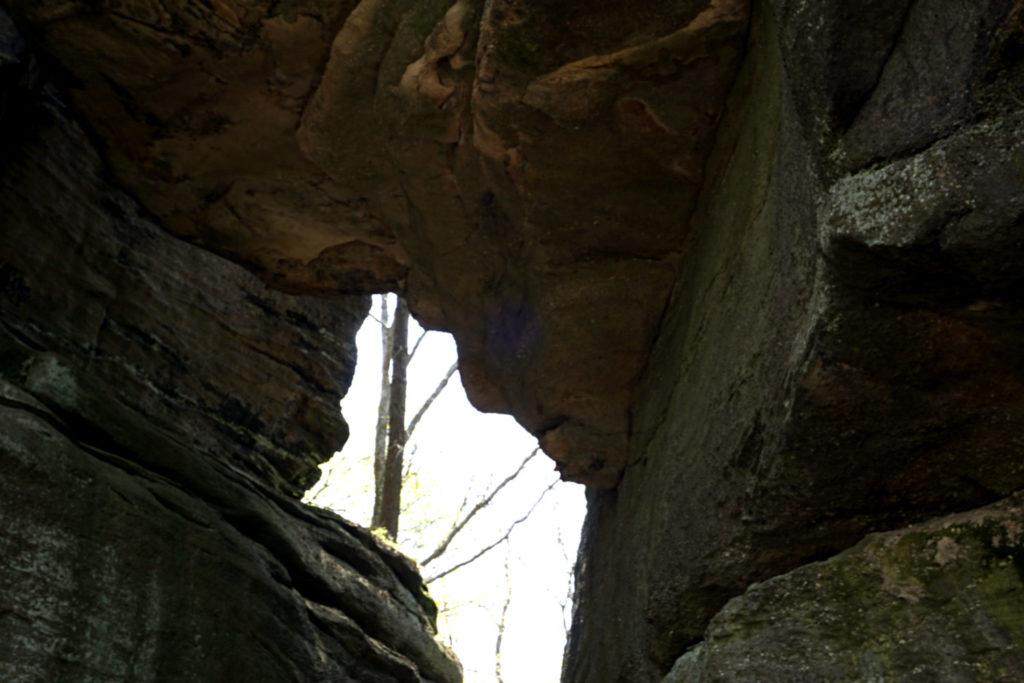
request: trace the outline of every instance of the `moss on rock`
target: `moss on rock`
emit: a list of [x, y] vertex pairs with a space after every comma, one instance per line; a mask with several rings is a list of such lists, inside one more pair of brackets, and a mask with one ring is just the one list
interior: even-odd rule
[[810, 564], [750, 587], [745, 594], [730, 601], [711, 622], [704, 642], [681, 657], [665, 681], [757, 680], [762, 681], [798, 680], [813, 673], [815, 680], [955, 680], [988, 681], [1019, 680], [1024, 670], [1024, 495], [1019, 494], [994, 505], [893, 532], [869, 535], [859, 544], [826, 561]]

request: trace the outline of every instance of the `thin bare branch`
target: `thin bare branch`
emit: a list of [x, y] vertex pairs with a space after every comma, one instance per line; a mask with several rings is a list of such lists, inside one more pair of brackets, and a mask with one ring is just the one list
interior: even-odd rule
[[563, 599], [559, 601], [560, 610], [565, 637], [568, 639], [571, 622], [571, 613], [568, 608], [573, 604], [575, 589], [574, 562], [570, 558], [566, 548], [560, 525], [556, 524], [556, 534], [557, 542], [564, 560], [569, 570], [568, 575], [566, 592]]
[[417, 339], [408, 355], [410, 362], [415, 354], [421, 343], [429, 331], [424, 330]]
[[430, 555], [420, 562], [420, 566], [424, 567], [440, 556], [447, 550], [454, 538], [476, 514], [486, 507], [502, 489], [519, 475], [531, 459], [536, 456], [540, 449], [537, 447], [524, 459], [513, 473], [508, 476], [492, 489], [490, 493], [480, 500], [461, 521], [457, 521], [446, 536]]
[[436, 387], [432, 394], [426, 399], [409, 424], [406, 430], [406, 436], [410, 437], [425, 413], [444, 389], [455, 372], [458, 368], [458, 361], [456, 360]]
[[501, 648], [506, 624], [506, 620], [512, 596], [512, 588], [510, 566], [510, 550], [507, 538], [505, 542], [506, 550], [506, 554], [504, 563], [505, 575], [506, 594], [497, 628], [497, 635], [495, 645], [495, 674], [497, 683], [503, 683], [502, 672], [502, 667]]
[[509, 538], [510, 534], [518, 525], [527, 520], [544, 498], [560, 481], [560, 479], [556, 479], [544, 490], [535, 502], [524, 515], [512, 523], [502, 536], [494, 542], [483, 548], [474, 555], [468, 559], [458, 563], [447, 569], [424, 580], [424, 584], [429, 584], [455, 571], [472, 563]]
[[322, 493], [330, 486], [331, 478], [334, 472], [334, 467], [327, 469], [322, 480], [318, 482], [318, 489], [307, 499], [311, 503], [315, 503]]

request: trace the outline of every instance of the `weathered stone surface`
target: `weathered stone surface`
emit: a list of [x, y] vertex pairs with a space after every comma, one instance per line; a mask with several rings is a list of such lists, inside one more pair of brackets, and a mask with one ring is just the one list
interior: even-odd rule
[[[219, 462], [198, 458], [174, 435], [153, 429], [149, 453], [134, 452], [98, 438], [94, 426], [67, 423], [30, 395], [0, 379], [0, 461], [5, 475], [0, 480], [0, 592], [4, 603], [0, 615], [0, 675], [5, 681], [106, 680], [399, 681], [459, 681], [459, 667], [432, 638], [431, 604], [411, 562], [381, 547], [367, 531], [275, 492]], [[177, 464], [156, 470], [152, 461]]]
[[[163, 237], [157, 224], [247, 266], [279, 290], [324, 294], [398, 287], [424, 323], [455, 332], [465, 386], [478, 407], [511, 412], [539, 438], [567, 476], [593, 485], [578, 572], [577, 612], [563, 675], [567, 681], [658, 681], [705, 632], [712, 617], [749, 586], [852, 547], [866, 534], [986, 505], [1024, 487], [1024, 98], [1024, 4], [1018, 0], [690, 1], [619, 4], [380, 0], [356, 2], [2, 0], [49, 60], [67, 72], [63, 91], [46, 84], [21, 42], [4, 36], [0, 78], [37, 104], [27, 110], [3, 95], [3, 115], [32, 121], [67, 104], [83, 115], [119, 181], [146, 207], [146, 216], [124, 195], [81, 186], [100, 164], [94, 155], [45, 164], [56, 137], [2, 150], [7, 168], [5, 241], [3, 375], [54, 414], [43, 422], [76, 444], [116, 443], [149, 471], [178, 476], [230, 467], [293, 494], [341, 426], [324, 413], [346, 368], [323, 330], [339, 315], [350, 333], [357, 310], [272, 292], [223, 262]], [[110, 223], [116, 237], [110, 244], [76, 227], [28, 245], [21, 227], [62, 223]], [[322, 651], [378, 651], [338, 618]], [[184, 482], [180, 487], [229, 519], [230, 500]], [[268, 311], [302, 313], [289, 325], [258, 326]], [[437, 653], [399, 648], [421, 673]], [[29, 282], [53, 261], [65, 284]], [[208, 386], [179, 369], [190, 364], [220, 378]], [[214, 279], [197, 289], [173, 262]], [[235, 379], [227, 372], [248, 360], [257, 368]], [[189, 324], [172, 323], [184, 302]], [[406, 641], [390, 631], [384, 649]], [[60, 261], [79, 248], [83, 261]]]
[[21, 128], [7, 135], [5, 168], [0, 183], [0, 200], [4, 208], [0, 305], [4, 372], [56, 409], [112, 431], [111, 436], [142, 450], [146, 440], [132, 433], [134, 424], [160, 425], [208, 457], [234, 461], [282, 491], [300, 495], [320, 475], [317, 466], [344, 442], [348, 430], [338, 411], [338, 402], [354, 371], [353, 337], [369, 304], [363, 297], [329, 300], [293, 296], [274, 291], [240, 267], [167, 235], [149, 220], [129, 197], [98, 180], [103, 169], [82, 132], [62, 124], [56, 103], [29, 92], [30, 100], [17, 103], [8, 120], [16, 126], [20, 117], [31, 117], [41, 126]]
[[619, 6], [577, 2], [542, 8], [516, 2], [378, 0], [289, 3], [249, 0], [104, 3], [6, 0], [5, 4], [74, 78], [69, 95], [103, 141], [114, 172], [168, 229], [250, 267], [278, 289], [323, 292], [403, 288], [422, 323], [453, 331], [460, 348], [461, 375], [471, 400], [483, 410], [510, 412], [537, 437], [567, 478], [603, 487], [615, 485], [624, 463], [632, 398], [675, 277], [674, 264], [692, 237], [689, 222], [718, 120], [740, 56], [747, 18], [747, 0], [648, 0], [623, 13]]
[[394, 286], [405, 276], [406, 260], [389, 227], [346, 185], [335, 183], [300, 153], [294, 134], [308, 94], [318, 80], [334, 33], [355, 3], [326, 0], [276, 2], [269, 0], [219, 0], [212, 2], [137, 0], [111, 0], [100, 3], [56, 0], [5, 0], [4, 4], [40, 47], [70, 73], [68, 97], [104, 143], [104, 153], [119, 181], [141, 199], [166, 229], [244, 264], [281, 289], [300, 292], [377, 291]]
[[[830, 41], [844, 31], [843, 43], [868, 49], [878, 39], [871, 24], [840, 20], [879, 3], [778, 3], [762, 3], [755, 13], [746, 60], [720, 125], [694, 222], [696, 239], [681, 261], [675, 294], [634, 408], [629, 465], [615, 492], [592, 492], [578, 572], [577, 617], [566, 659], [566, 681], [658, 680], [702, 633], [712, 615], [750, 584], [847, 548], [865, 534], [992, 502], [1024, 486], [1024, 368], [1020, 351], [1024, 329], [1024, 205], [1024, 125], [1020, 52], [1001, 48], [1019, 28], [1020, 3], [914, 3], [893, 50], [920, 52], [933, 36], [957, 34], [958, 58], [985, 68], [950, 71], [965, 80], [946, 86], [965, 93], [955, 122], [934, 127], [923, 145], [908, 137], [879, 151], [853, 134], [857, 113], [835, 116], [834, 101], [873, 101], [873, 89], [843, 95], [824, 92], [814, 64], [831, 64], [830, 88], [863, 82], [866, 63], [839, 59]], [[878, 84], [904, 62], [880, 60]], [[963, 26], [996, 27], [963, 39]], [[933, 106], [927, 97], [907, 107]], [[904, 124], [894, 119], [884, 137]], [[856, 168], [854, 158], [873, 162]]]
[[703, 177], [703, 166], [737, 61], [746, 19], [746, 1], [635, 2], [625, 14], [618, 6], [573, 2], [543, 7], [517, 2], [426, 4], [365, 0], [353, 12], [335, 41], [324, 76], [304, 115], [300, 136], [305, 151], [334, 177], [354, 184], [386, 217], [413, 261], [407, 286], [413, 311], [427, 322], [451, 330], [458, 341], [463, 381], [470, 399], [481, 409], [510, 412], [533, 433], [567, 478], [604, 488], [615, 484], [623, 463], [629, 427], [628, 407], [671, 287], [674, 259], [692, 236], [687, 222]]
[[281, 681], [461, 681], [459, 665], [434, 638], [434, 606], [411, 562], [379, 544], [366, 530], [295, 501], [347, 434], [337, 403], [349, 384], [355, 360], [354, 335], [368, 308], [367, 297], [309, 298], [275, 292], [242, 267], [167, 235], [132, 198], [107, 182], [108, 171], [21, 44], [4, 40], [17, 53], [0, 65], [3, 140], [0, 175], [0, 557], [0, 678], [5, 681], [214, 680]]
[[744, 594], [731, 600], [711, 621], [704, 641], [679, 659], [664, 682], [833, 680], [842, 681], [932, 680], [937, 681], [1011, 681], [1024, 667], [1024, 500], [1019, 495], [996, 505], [888, 533], [871, 535], [852, 548], [824, 562], [814, 563], [750, 587]]

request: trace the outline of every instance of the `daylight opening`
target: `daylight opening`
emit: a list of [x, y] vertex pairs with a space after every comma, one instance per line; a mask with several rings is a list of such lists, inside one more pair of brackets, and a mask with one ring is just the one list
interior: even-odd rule
[[[537, 441], [509, 416], [479, 413], [469, 404], [456, 369], [444, 383], [457, 359], [454, 340], [448, 333], [426, 332], [410, 318], [407, 347], [409, 354], [405, 422], [410, 434], [403, 450], [401, 501], [396, 542], [402, 552], [420, 563], [422, 574], [439, 609], [438, 634], [462, 661], [466, 682], [558, 681], [571, 612], [572, 574], [585, 507], [583, 486], [558, 480], [552, 461], [537, 449]], [[358, 360], [354, 381], [341, 405], [352, 434], [342, 450], [322, 466], [323, 475], [305, 501], [332, 510], [351, 520], [369, 527], [374, 515], [375, 489], [374, 457], [382, 401], [382, 333], [393, 321], [398, 297], [378, 295], [357, 337]]]

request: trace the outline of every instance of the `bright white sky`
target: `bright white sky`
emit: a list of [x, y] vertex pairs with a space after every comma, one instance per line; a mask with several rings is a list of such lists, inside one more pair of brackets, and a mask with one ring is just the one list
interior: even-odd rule
[[[467, 683], [495, 682], [495, 644], [502, 606], [512, 588], [501, 652], [503, 683], [550, 683], [558, 682], [570, 607], [567, 598], [585, 505], [583, 486], [562, 482], [549, 492], [527, 520], [515, 528], [508, 540], [471, 564], [429, 585], [432, 594], [445, 610], [438, 621], [442, 640], [452, 646], [462, 663]], [[399, 544], [405, 553], [420, 561], [434, 548], [452, 524], [464, 499], [467, 510], [517, 467], [536, 446], [536, 440], [508, 416], [479, 413], [468, 404], [457, 372], [417, 428], [405, 454], [417, 477], [403, 489], [403, 517], [400, 521]], [[341, 407], [352, 433], [346, 446], [325, 466], [320, 486], [309, 492], [317, 504], [332, 508], [351, 520], [368, 526], [373, 504], [372, 453], [380, 384], [380, 326], [369, 317], [356, 338], [359, 355], [355, 380]], [[459, 535], [446, 553], [421, 571], [426, 578], [470, 556], [501, 537], [512, 522], [524, 515], [556, 476], [552, 461], [541, 453]], [[407, 421], [414, 415], [455, 360], [455, 344], [449, 334], [429, 332], [409, 366]], [[410, 347], [423, 331], [411, 320]], [[374, 297], [373, 316], [380, 316], [380, 297]], [[510, 582], [506, 583], [506, 557]]]

